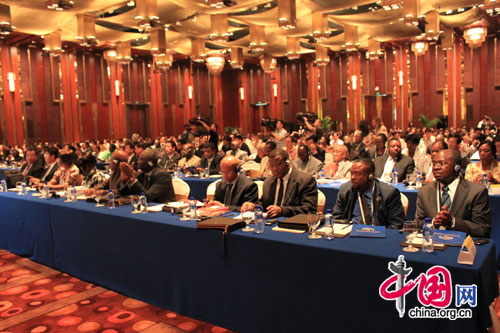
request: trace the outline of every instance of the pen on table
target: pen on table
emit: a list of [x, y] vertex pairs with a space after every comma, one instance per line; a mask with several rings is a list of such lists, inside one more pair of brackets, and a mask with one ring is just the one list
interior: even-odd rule
[[351, 221], [348, 223], [346, 223], [348, 224], [341, 229], [342, 230], [343, 230], [347, 228], [353, 224], [355, 223]]

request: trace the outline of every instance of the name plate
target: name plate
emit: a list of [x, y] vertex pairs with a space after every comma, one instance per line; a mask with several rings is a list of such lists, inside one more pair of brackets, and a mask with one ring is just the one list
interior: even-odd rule
[[465, 233], [460, 231], [444, 230], [436, 230], [434, 231], [433, 242], [436, 243], [440, 243], [445, 244], [451, 246], [461, 246], [464, 241], [466, 237]]
[[359, 224], [355, 224], [354, 226], [353, 224], [352, 230], [350, 236], [353, 237], [358, 237], [379, 238], [384, 238], [386, 237], [385, 230], [385, 226], [375, 226]]
[[476, 249], [475, 245], [470, 236], [467, 236], [462, 245], [458, 257], [457, 261], [460, 265], [461, 264], [473, 265], [476, 255]]

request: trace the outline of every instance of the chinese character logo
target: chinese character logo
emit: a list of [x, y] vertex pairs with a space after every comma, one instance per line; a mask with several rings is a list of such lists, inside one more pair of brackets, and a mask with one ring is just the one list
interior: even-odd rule
[[476, 291], [477, 287], [474, 283], [474, 285], [468, 285], [464, 286], [456, 284], [456, 300], [455, 305], [458, 307], [462, 306], [461, 305], [469, 303], [470, 307], [476, 307], [477, 297]]
[[[420, 274], [415, 280], [406, 281], [407, 276], [411, 273], [412, 269], [406, 267], [406, 262], [401, 254], [396, 262], [389, 262], [388, 269], [394, 274], [385, 280], [381, 285], [379, 291], [380, 296], [386, 300], [396, 300], [396, 309], [398, 310], [400, 317], [403, 317], [405, 310], [405, 295], [414, 289], [418, 284], [418, 299], [421, 304], [425, 306], [432, 306], [438, 308], [444, 308], [449, 306], [452, 300], [452, 287], [451, 274], [445, 267], [439, 266], [434, 266], [425, 273]], [[393, 291], [389, 288], [396, 283], [396, 287]]]

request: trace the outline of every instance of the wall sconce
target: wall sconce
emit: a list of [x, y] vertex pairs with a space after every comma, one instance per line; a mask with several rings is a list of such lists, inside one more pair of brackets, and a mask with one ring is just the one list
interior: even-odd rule
[[355, 75], [353, 75], [351, 79], [352, 83], [352, 90], [357, 90], [357, 76]]
[[398, 75], [399, 77], [399, 85], [402, 86], [403, 86], [403, 71], [399, 71]]
[[120, 84], [119, 80], [115, 80], [115, 95], [118, 96], [120, 95]]
[[244, 88], [242, 87], [241, 86], [239, 90], [240, 94], [240, 100], [241, 100], [243, 101], [245, 96], [244, 93]]
[[278, 88], [276, 83], [274, 83], [273, 86], [273, 95], [276, 99], [278, 95]]
[[8, 78], [9, 90], [11, 92], [15, 92], [15, 77], [13, 72], [9, 72], [8, 74]]
[[191, 100], [192, 100], [193, 96], [193, 88], [190, 84], [188, 87], [188, 99]]

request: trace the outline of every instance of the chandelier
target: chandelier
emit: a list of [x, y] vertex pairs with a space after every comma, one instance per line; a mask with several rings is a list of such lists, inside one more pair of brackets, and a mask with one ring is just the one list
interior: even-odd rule
[[59, 29], [49, 34], [44, 37], [45, 41], [45, 44], [42, 51], [46, 51], [50, 53], [50, 55], [56, 57], [60, 55], [62, 51], [61, 30]]
[[211, 28], [210, 39], [215, 42], [220, 43], [224, 43], [228, 41], [230, 34], [228, 31], [228, 20], [226, 14], [215, 14], [210, 16], [211, 20]]
[[268, 54], [264, 54], [262, 58], [260, 60], [260, 64], [265, 73], [269, 73], [273, 72], [276, 67], [277, 63], [276, 59], [270, 55]]
[[485, 41], [487, 34], [487, 29], [484, 27], [473, 27], [464, 31], [464, 38], [467, 43], [469, 47], [474, 48], [478, 47]]
[[264, 26], [256, 25], [250, 25], [250, 40], [249, 47], [251, 52], [254, 53], [258, 53], [263, 52], [267, 44], [265, 37], [265, 28]]
[[98, 41], [96, 37], [95, 30], [95, 19], [93, 15], [89, 14], [77, 14], [78, 34], [76, 38], [81, 46], [94, 46], [98, 44]]
[[225, 62], [225, 58], [221, 55], [219, 54], [215, 54], [213, 55], [209, 55], [206, 59], [206, 63], [207, 67], [211, 74], [215, 76], [219, 75], [222, 71], [224, 67]]
[[205, 56], [206, 58], [205, 47], [205, 42], [203, 39], [199, 38], [191, 38], [191, 55], [192, 61], [197, 62], [204, 62]]
[[73, 8], [74, 6], [74, 1], [70, 0], [48, 0], [45, 2], [47, 8], [53, 10], [61, 11]]
[[230, 64], [233, 69], [243, 69], [244, 62], [243, 57], [243, 51], [241, 48], [237, 47], [232, 47], [231, 50]]
[[289, 60], [295, 60], [300, 58], [300, 53], [299, 55], [300, 47], [300, 39], [297, 37], [287, 37], [287, 56]]
[[325, 66], [330, 62], [330, 58], [328, 55], [328, 48], [324, 46], [320, 45], [316, 45], [316, 58], [314, 62], [317, 66]]
[[153, 27], [160, 26], [160, 19], [158, 15], [158, 7], [157, 0], [135, 0], [137, 13], [135, 17], [138, 26], [140, 31], [149, 31]]
[[123, 64], [127, 64], [131, 62], [132, 61], [131, 50], [131, 45], [130, 41], [126, 41], [124, 42], [118, 42], [117, 44], [117, 48], [116, 53], [117, 51], [116, 60], [119, 62]]
[[425, 53], [428, 49], [428, 43], [424, 41], [419, 41], [417, 42], [413, 42], [411, 48], [412, 50], [417, 56], [425, 54]]
[[0, 4], [0, 35], [6, 35], [10, 34], [15, 27], [11, 25], [11, 21], [10, 6], [2, 4]]
[[278, 0], [278, 24], [280, 28], [287, 30], [296, 28], [296, 5], [295, 0]]
[[368, 40], [368, 50], [366, 56], [366, 58], [370, 60], [374, 60], [378, 58], [379, 56], [383, 54], [383, 52], [381, 48], [381, 43], [376, 40], [372, 38], [371, 38], [369, 39]]
[[168, 52], [167, 52], [163, 55], [154, 55], [154, 63], [156, 68], [163, 71], [168, 70], [171, 66], [173, 62], [173, 55]]
[[166, 49], [166, 45], [165, 30], [161, 27], [152, 27], [151, 30], [150, 36], [151, 40], [151, 52], [153, 55], [157, 55], [161, 56], [165, 55]]
[[312, 32], [313, 38], [317, 39], [322, 40], [326, 39], [330, 37], [330, 33], [328, 23], [328, 15], [325, 13], [316, 12], [312, 12]]

